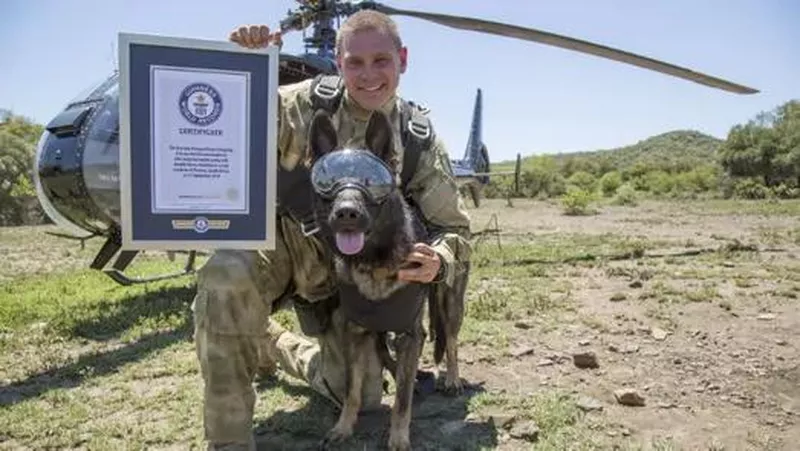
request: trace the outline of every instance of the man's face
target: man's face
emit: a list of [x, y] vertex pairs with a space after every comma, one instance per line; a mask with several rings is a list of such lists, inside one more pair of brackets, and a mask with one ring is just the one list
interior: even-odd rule
[[395, 92], [399, 83], [400, 74], [405, 72], [407, 61], [407, 48], [397, 50], [391, 37], [378, 31], [366, 30], [350, 34], [343, 40], [341, 51], [336, 59], [346, 87], [352, 98], [362, 107], [369, 110], [375, 110], [381, 107]]

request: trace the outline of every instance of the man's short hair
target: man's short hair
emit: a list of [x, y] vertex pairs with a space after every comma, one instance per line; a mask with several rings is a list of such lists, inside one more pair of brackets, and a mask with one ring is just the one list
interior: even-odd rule
[[347, 35], [362, 31], [376, 31], [388, 35], [393, 41], [398, 51], [403, 47], [396, 23], [387, 15], [373, 10], [361, 10], [350, 16], [342, 25], [338, 31], [336, 38], [336, 50], [337, 54], [341, 53], [342, 42]]

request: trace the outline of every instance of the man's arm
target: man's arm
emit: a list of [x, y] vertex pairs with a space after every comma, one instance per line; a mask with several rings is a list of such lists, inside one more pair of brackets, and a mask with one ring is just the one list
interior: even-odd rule
[[431, 245], [440, 257], [444, 270], [443, 281], [449, 285], [453, 283], [455, 275], [465, 270], [465, 264], [471, 258], [471, 240], [470, 219], [463, 200], [459, 193], [456, 181], [453, 175], [447, 150], [442, 139], [435, 135], [434, 141], [430, 149], [421, 152], [417, 167], [408, 187], [433, 236]]

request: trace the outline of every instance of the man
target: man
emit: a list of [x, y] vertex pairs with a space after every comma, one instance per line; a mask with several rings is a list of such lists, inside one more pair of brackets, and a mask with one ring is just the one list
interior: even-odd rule
[[[278, 220], [276, 250], [259, 252], [217, 251], [198, 273], [198, 290], [194, 303], [196, 347], [204, 382], [204, 413], [205, 435], [211, 449], [254, 449], [251, 430], [255, 395], [252, 382], [259, 367], [274, 371], [276, 364], [288, 374], [306, 381], [312, 388], [340, 406], [345, 389], [344, 372], [337, 332], [338, 309], [320, 319], [324, 326], [315, 335], [319, 344], [285, 330], [268, 317], [276, 307], [275, 302], [288, 293], [304, 300], [297, 305], [322, 306], [336, 295], [335, 279], [331, 267], [331, 253], [317, 237], [304, 235], [298, 222], [289, 216], [281, 215]], [[365, 128], [371, 111], [382, 110], [399, 126], [398, 98], [396, 92], [400, 76], [407, 68], [407, 49], [403, 46], [393, 21], [384, 15], [373, 11], [362, 11], [350, 17], [343, 25], [337, 37], [337, 63], [345, 84], [345, 93], [334, 117], [341, 142], [356, 145], [363, 144]], [[414, 200], [428, 221], [445, 230], [430, 246], [419, 242], [407, 260], [419, 263], [417, 268], [405, 270], [398, 277], [411, 281], [452, 284], [457, 272], [470, 257], [469, 219], [449, 168], [449, 157], [441, 140], [437, 137], [431, 148], [421, 152], [417, 168], [409, 184]], [[307, 128], [312, 117], [309, 80], [280, 87], [278, 147], [280, 165], [289, 170], [304, 159], [307, 147]], [[230, 40], [246, 47], [256, 48], [281, 42], [279, 33], [271, 34], [266, 26], [240, 27], [231, 34]], [[365, 410], [380, 407], [383, 380], [381, 365], [376, 354], [369, 359], [363, 402]]]

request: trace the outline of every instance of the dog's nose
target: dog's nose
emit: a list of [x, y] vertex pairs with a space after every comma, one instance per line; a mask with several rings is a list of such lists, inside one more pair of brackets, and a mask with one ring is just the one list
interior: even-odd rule
[[354, 221], [360, 219], [360, 214], [358, 209], [355, 204], [351, 203], [346, 203], [348, 204], [339, 205], [335, 212], [335, 219], [343, 221]]

